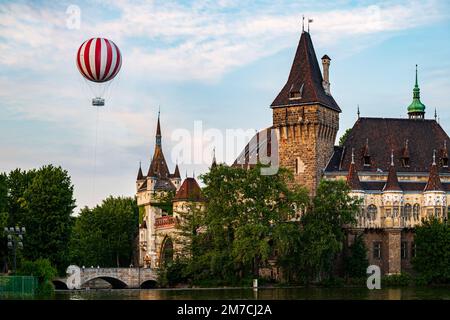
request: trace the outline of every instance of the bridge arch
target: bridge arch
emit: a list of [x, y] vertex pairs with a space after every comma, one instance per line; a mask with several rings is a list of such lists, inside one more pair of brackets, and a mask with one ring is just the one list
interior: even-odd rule
[[58, 279], [56, 279], [52, 281], [53, 284], [55, 289], [58, 290], [68, 290], [68, 288], [66, 282], [63, 282], [65, 281]]
[[112, 289], [123, 289], [128, 287], [128, 284], [118, 278], [110, 276], [106, 276], [98, 275], [100, 276], [95, 276], [90, 278], [83, 281], [82, 286], [91, 281], [97, 279], [101, 279], [109, 283], [112, 287]]
[[156, 280], [148, 279], [150, 280], [146, 280], [141, 283], [140, 286], [141, 289], [152, 289], [157, 287], [157, 282]]

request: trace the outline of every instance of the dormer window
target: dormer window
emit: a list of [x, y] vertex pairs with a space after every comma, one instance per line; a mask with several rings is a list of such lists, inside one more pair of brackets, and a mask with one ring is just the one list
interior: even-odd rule
[[408, 160], [411, 160], [407, 157], [403, 157], [401, 160], [403, 168], [404, 167], [409, 167], [410, 165], [410, 161]]
[[292, 91], [294, 92], [290, 92], [290, 99], [301, 99], [301, 97], [300, 92]]
[[365, 167], [367, 167], [371, 166], [370, 160], [370, 156], [367, 155], [363, 157], [363, 163]]
[[300, 86], [292, 84], [289, 93], [289, 99], [292, 100], [300, 99], [302, 98], [303, 88], [303, 84]]

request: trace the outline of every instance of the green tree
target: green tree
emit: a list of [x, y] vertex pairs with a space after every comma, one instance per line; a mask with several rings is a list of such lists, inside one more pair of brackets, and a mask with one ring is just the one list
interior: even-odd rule
[[7, 243], [5, 238], [4, 240], [5, 235], [4, 232], [4, 228], [8, 226], [8, 202], [7, 196], [8, 192], [7, 183], [7, 176], [4, 174], [0, 174], [0, 273], [6, 271], [6, 266], [8, 254], [7, 247]]
[[427, 220], [422, 220], [422, 224], [416, 228], [415, 242], [416, 248], [416, 256], [412, 261], [415, 270], [430, 283], [450, 283], [450, 226], [445, 222], [443, 222], [435, 218], [432, 218]]
[[82, 209], [76, 220], [73, 230], [73, 235], [71, 240], [70, 249], [71, 262], [80, 265], [99, 265], [105, 267], [119, 267], [129, 266], [132, 261], [132, 257], [134, 242], [138, 229], [139, 210], [135, 199], [127, 197], [119, 197], [115, 198], [111, 196], [104, 200], [102, 204], [90, 209], [86, 207]]
[[317, 189], [316, 195], [313, 200], [312, 210], [310, 210], [303, 215], [301, 219], [302, 231], [300, 240], [301, 244], [299, 267], [306, 283], [326, 277], [332, 277], [334, 262], [337, 255], [342, 252], [345, 235], [343, 227], [348, 226], [356, 222], [355, 217], [360, 208], [360, 201], [349, 194], [350, 190], [347, 184], [343, 181], [321, 180]]
[[24, 217], [27, 212], [25, 200], [24, 195], [25, 192], [31, 184], [36, 173], [36, 170], [32, 170], [26, 171], [20, 169], [15, 169], [8, 173], [7, 180], [8, 196], [7, 198], [8, 202], [8, 208], [9, 216], [8, 225], [13, 226], [18, 226], [23, 225], [24, 221]]
[[24, 238], [24, 248], [23, 253], [25, 258], [31, 260], [36, 260], [42, 258], [48, 258], [51, 263], [57, 267], [60, 272], [64, 271], [67, 265], [67, 257], [68, 247], [72, 226], [72, 222], [71, 215], [75, 206], [75, 201], [73, 197], [73, 187], [70, 177], [67, 172], [60, 167], [56, 167], [49, 165], [42, 167], [34, 173], [31, 183], [29, 183], [24, 192], [22, 197], [16, 196], [20, 198], [21, 208], [25, 208], [25, 213], [21, 218], [23, 225], [27, 228], [27, 232]]
[[215, 279], [224, 283], [238, 282], [257, 275], [259, 267], [263, 265], [273, 252], [278, 229], [284, 227], [284, 222], [295, 216], [300, 208], [308, 201], [307, 190], [300, 188], [292, 189], [288, 187], [293, 175], [285, 169], [280, 169], [276, 175], [268, 176], [261, 175], [260, 171], [261, 167], [257, 166], [249, 170], [219, 165], [201, 177], [206, 186], [203, 190], [203, 194], [207, 201], [201, 215], [197, 211], [196, 217], [192, 217], [193, 209], [190, 218], [186, 217], [181, 220], [181, 225], [190, 243], [189, 252], [191, 258], [187, 266], [195, 279]]
[[346, 254], [344, 259], [344, 263], [345, 273], [347, 277], [355, 278], [366, 277], [367, 268], [369, 264], [367, 257], [367, 250], [363, 238], [362, 234], [356, 236], [354, 241]]
[[18, 272], [19, 275], [30, 276], [35, 276], [38, 280], [38, 286], [37, 295], [49, 295], [53, 293], [54, 289], [52, 282], [52, 280], [56, 277], [58, 273], [55, 267], [52, 266], [51, 262], [47, 259], [38, 259], [34, 261], [29, 261], [27, 260], [23, 261], [21, 267]]
[[352, 129], [350, 128], [348, 128], [340, 138], [339, 141], [339, 146], [343, 146], [349, 135]]

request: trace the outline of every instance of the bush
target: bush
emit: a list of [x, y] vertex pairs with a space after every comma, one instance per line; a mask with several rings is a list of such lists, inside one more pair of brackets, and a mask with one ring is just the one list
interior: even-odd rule
[[38, 285], [37, 294], [42, 296], [46, 296], [51, 295], [54, 291], [54, 287], [52, 283], [53, 278], [57, 276], [57, 268], [53, 267], [48, 259], [40, 259], [33, 261], [23, 261], [18, 273], [20, 275], [24, 275], [37, 277], [38, 281]]
[[411, 276], [408, 274], [400, 274], [396, 275], [390, 275], [382, 277], [381, 282], [381, 286], [384, 287], [396, 287], [407, 286], [411, 284], [412, 280]]

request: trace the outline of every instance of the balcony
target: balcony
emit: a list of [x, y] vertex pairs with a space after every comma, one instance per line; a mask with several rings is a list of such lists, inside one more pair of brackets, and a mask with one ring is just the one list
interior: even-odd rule
[[172, 216], [161, 216], [163, 217], [156, 218], [155, 221], [155, 228], [170, 228], [175, 227], [176, 221], [176, 219]]

